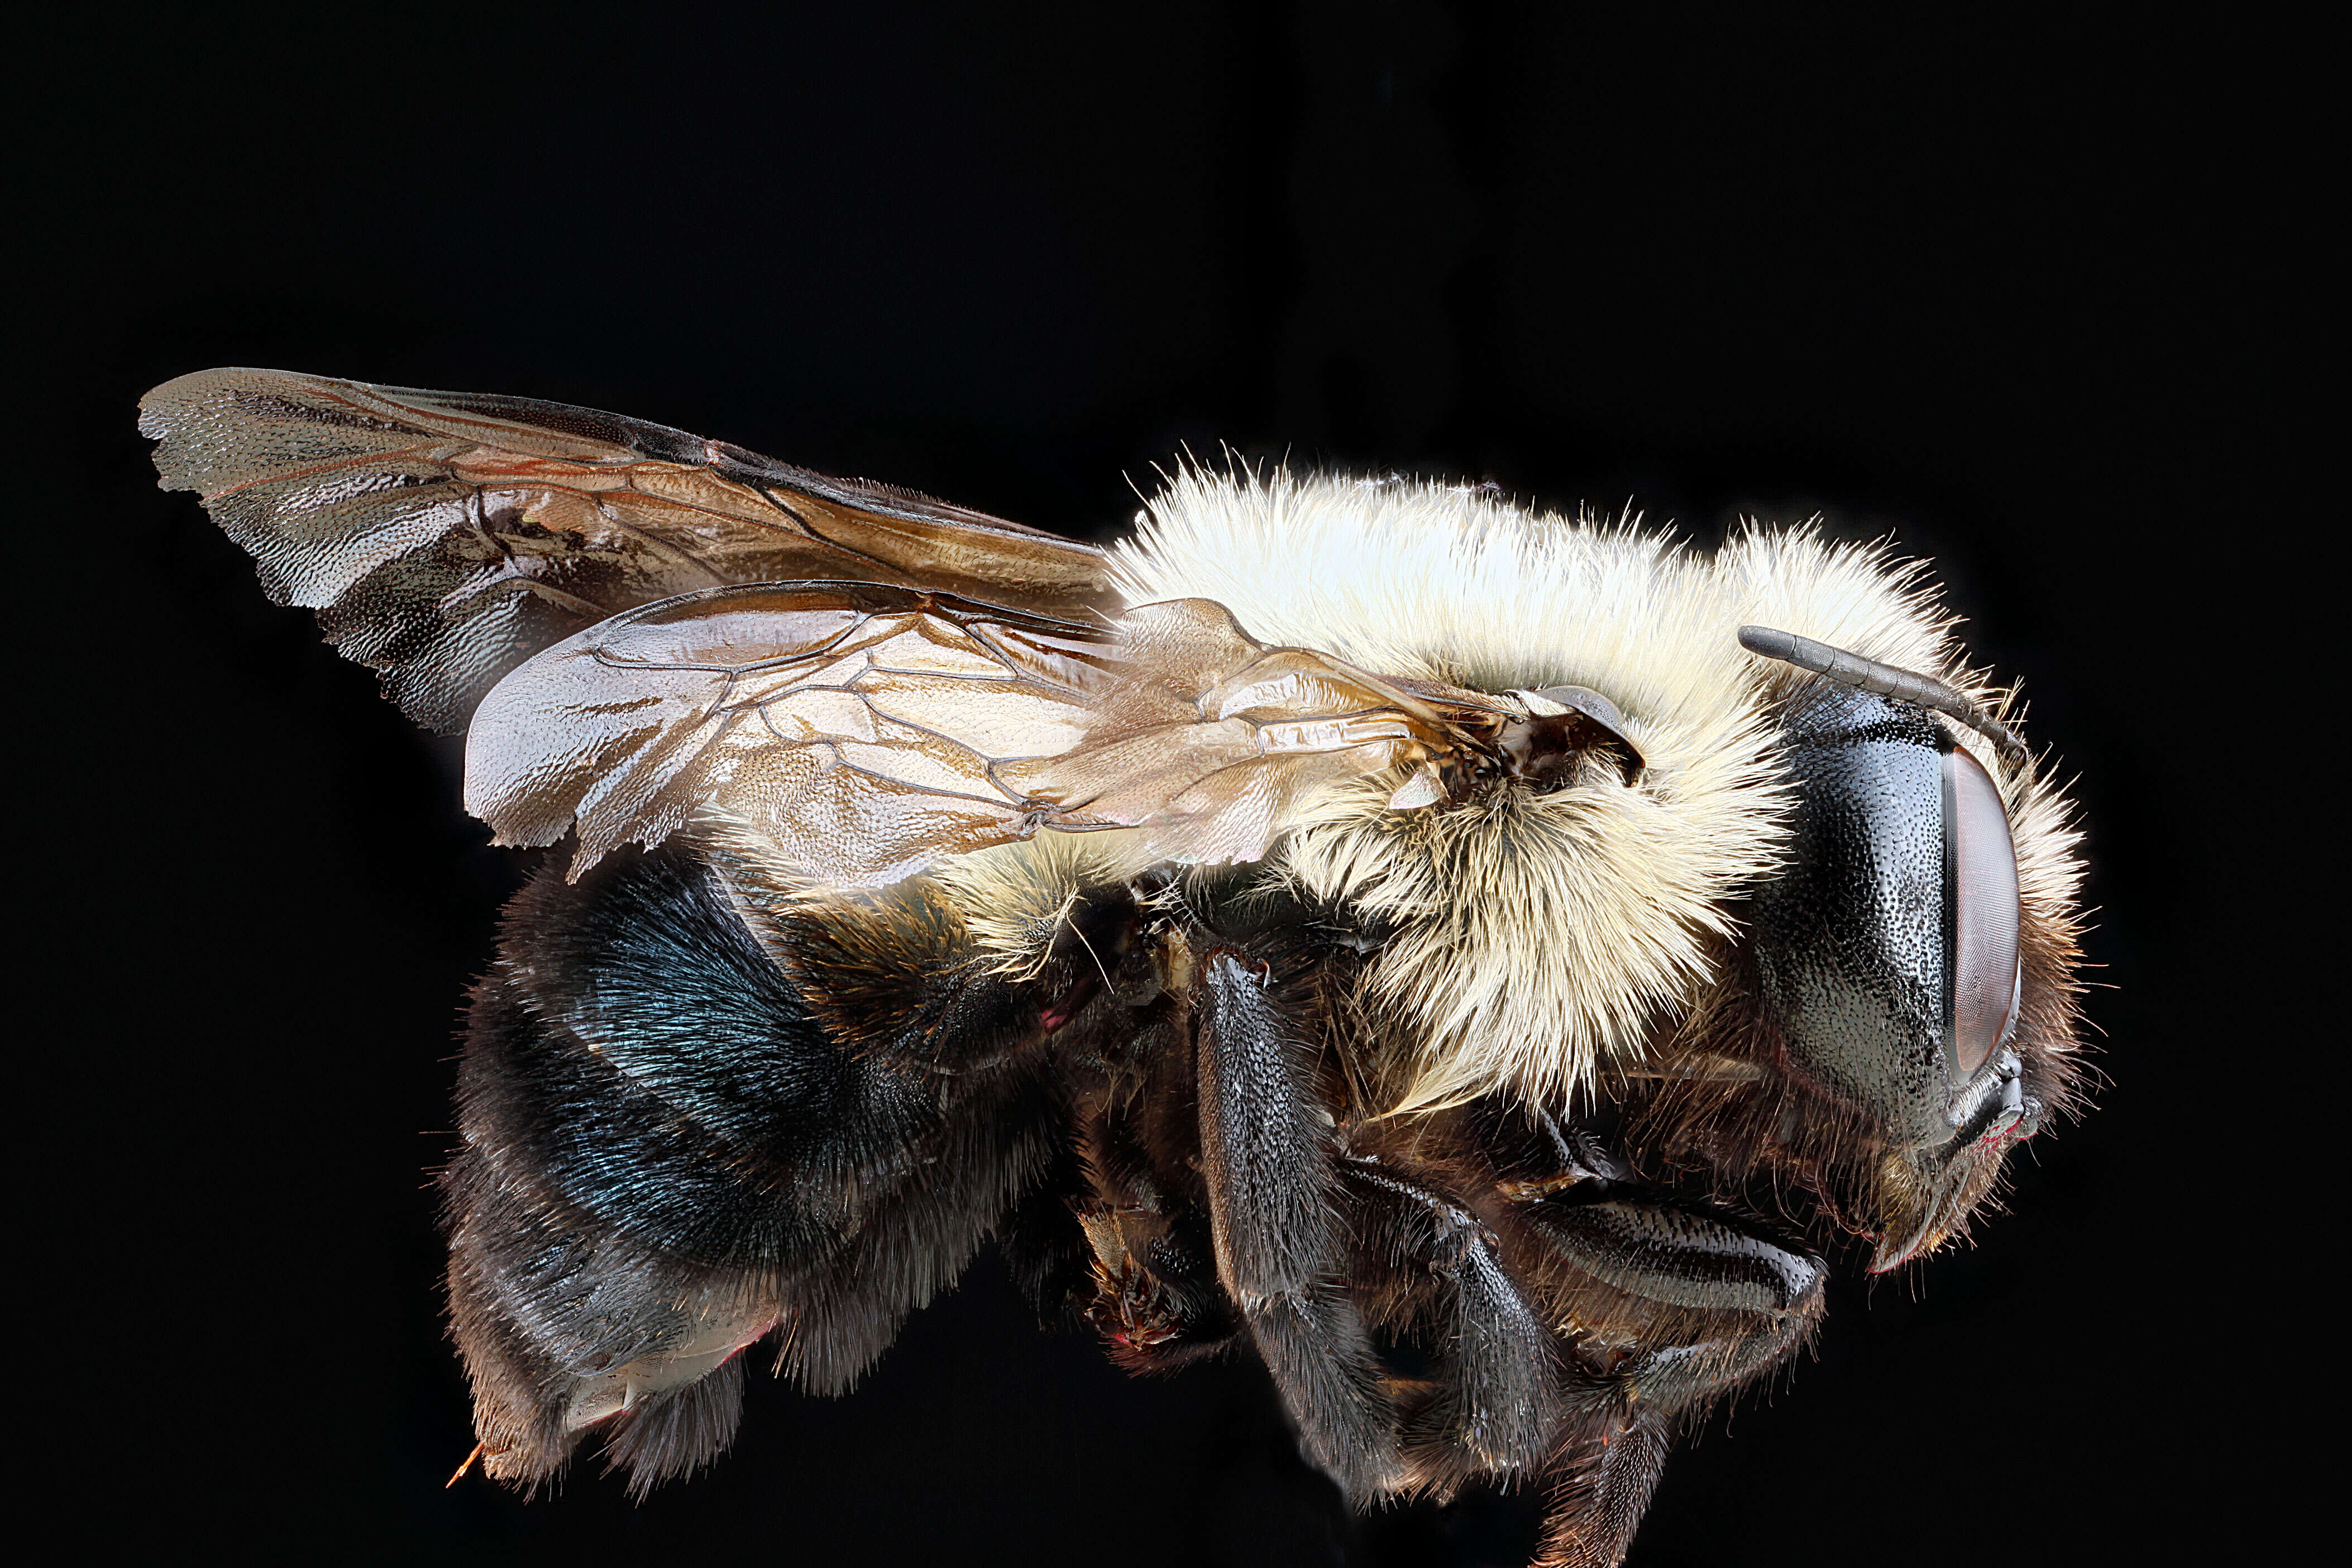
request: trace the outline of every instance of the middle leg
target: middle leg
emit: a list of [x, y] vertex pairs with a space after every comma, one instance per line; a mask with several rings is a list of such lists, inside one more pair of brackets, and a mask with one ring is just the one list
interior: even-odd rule
[[1213, 950], [1204, 961], [1196, 1019], [1202, 1154], [1218, 1270], [1276, 1384], [1307, 1454], [1360, 1507], [1395, 1489], [1402, 1476], [1383, 1369], [1345, 1283], [1346, 1237], [1338, 1213], [1334, 1121], [1319, 1090], [1318, 1048], [1304, 1028], [1306, 1006], [1282, 994], [1266, 966], [1232, 950]]

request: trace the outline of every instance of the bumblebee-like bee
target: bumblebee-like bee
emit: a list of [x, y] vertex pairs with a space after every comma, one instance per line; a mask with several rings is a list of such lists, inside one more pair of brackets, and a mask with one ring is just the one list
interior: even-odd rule
[[737, 1425], [745, 1350], [764, 1340], [806, 1387], [843, 1391], [992, 1236], [1047, 1315], [1089, 1322], [1121, 1366], [1152, 1371], [1246, 1345], [1269, 1367], [1306, 1454], [1360, 1505], [1490, 1479], [1550, 1479], [1547, 1563], [1618, 1562], [1678, 1426], [1790, 1356], [1818, 1320], [1831, 1242], [1859, 1235], [1886, 1270], [1959, 1233], [2014, 1147], [2073, 1101], [2078, 872], [2067, 805], [2029, 758], [1913, 569], [1807, 531], [1747, 531], [1706, 557], [1633, 526], [1532, 515], [1482, 489], [1271, 473], [1181, 471], [1108, 552], [883, 487], [837, 481], [676, 430], [557, 405], [227, 369], [175, 379], [142, 403], [165, 485], [197, 490], [280, 602], [299, 604], [421, 723], [467, 733], [467, 804], [509, 845], [560, 847], [508, 912], [499, 958], [475, 994], [458, 1090], [463, 1143], [446, 1174], [449, 1300], [488, 1474], [526, 1487], [552, 1475], [592, 1431], [640, 1488], [708, 1462]]

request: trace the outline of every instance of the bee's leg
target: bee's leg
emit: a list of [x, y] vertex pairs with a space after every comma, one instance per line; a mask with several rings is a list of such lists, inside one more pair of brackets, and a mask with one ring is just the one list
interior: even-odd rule
[[1619, 1568], [1662, 1473], [1672, 1439], [1672, 1418], [1654, 1411], [1643, 1411], [1631, 1416], [1622, 1426], [1580, 1440], [1560, 1458], [1543, 1544], [1532, 1568]]
[[1511, 1473], [1539, 1466], [1549, 1457], [1562, 1421], [1560, 1357], [1552, 1334], [1503, 1261], [1497, 1237], [1465, 1205], [1420, 1177], [1370, 1160], [1349, 1160], [1341, 1165], [1361, 1278], [1388, 1280], [1393, 1317], [1429, 1331], [1444, 1347], [1437, 1378], [1405, 1419], [1406, 1464], [1414, 1485], [1444, 1496], [1477, 1476]]
[[1203, 966], [1197, 1014], [1202, 1159], [1220, 1277], [1238, 1307], [1299, 1431], [1302, 1448], [1359, 1505], [1393, 1489], [1398, 1479], [1392, 1412], [1382, 1390], [1381, 1368], [1342, 1280], [1346, 1260], [1344, 1231], [1336, 1215], [1332, 1121], [1318, 1092], [1316, 1050], [1278, 1004], [1264, 967], [1225, 949], [1210, 952]]
[[1509, 1249], [1530, 1259], [1522, 1269], [1548, 1317], [1570, 1326], [1570, 1352], [1580, 1373], [1571, 1379], [1572, 1433], [1558, 1461], [1560, 1479], [1541, 1564], [1601, 1568], [1621, 1561], [1657, 1479], [1672, 1434], [1681, 1419], [1788, 1356], [1808, 1336], [1822, 1308], [1825, 1265], [1728, 1215], [1630, 1191], [1618, 1182], [1593, 1181], [1578, 1193], [1513, 1205]]
[[[547, 873], [510, 910], [498, 963], [477, 992], [458, 1094], [463, 1145], [447, 1175], [452, 1328], [468, 1363], [487, 1471], [526, 1485], [549, 1476], [592, 1426], [639, 1486], [695, 1468], [725, 1445], [740, 1413], [740, 1352], [775, 1329], [811, 1381], [838, 1386], [887, 1342], [905, 1311], [961, 1267], [1011, 1196], [1040, 1142], [1019, 1105], [948, 1102], [940, 1083], [881, 1051], [850, 1051], [814, 1007], [807, 982], [784, 966], [696, 852], [667, 848], [616, 858], [576, 887]], [[966, 1162], [953, 1182], [927, 1180], [940, 1159]]]
[[1222, 1351], [1242, 1329], [1232, 1299], [1221, 1282], [1211, 1224], [1200, 1191], [1202, 1177], [1191, 1162], [1199, 1151], [1198, 1121], [1186, 1089], [1163, 1089], [1164, 1079], [1073, 1083], [1071, 1160], [1083, 1174], [1059, 1215], [1064, 1233], [1076, 1232], [1085, 1272], [1079, 1313], [1101, 1337], [1112, 1363], [1132, 1372], [1163, 1373]]

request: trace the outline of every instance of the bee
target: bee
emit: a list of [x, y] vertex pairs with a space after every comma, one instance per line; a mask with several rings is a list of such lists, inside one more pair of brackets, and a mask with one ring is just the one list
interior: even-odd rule
[[1675, 1434], [1807, 1343], [1846, 1237], [1888, 1271], [1963, 1234], [2015, 1147], [2077, 1104], [2078, 864], [2071, 808], [2014, 731], [2015, 699], [1970, 669], [1918, 567], [1799, 529], [1749, 528], [1704, 554], [1633, 523], [1535, 515], [1486, 489], [1192, 465], [1171, 476], [1126, 541], [1103, 550], [885, 486], [836, 480], [668, 427], [549, 403], [228, 368], [179, 377], [142, 402], [164, 486], [195, 490], [278, 602], [299, 605], [419, 723], [466, 735], [466, 804], [506, 845], [553, 850], [506, 914], [498, 960], [473, 994], [446, 1194], [449, 1313], [472, 1384], [481, 1467], [526, 1489], [551, 1479], [592, 1434], [638, 1490], [706, 1465], [730, 1441], [754, 1345], [808, 1390], [845, 1392], [991, 1238], [1047, 1318], [1089, 1328], [1133, 1372], [1247, 1352], [1267, 1367], [1304, 1452], [1358, 1507], [1501, 1481], [1549, 1487], [1543, 1563], [1621, 1562]]

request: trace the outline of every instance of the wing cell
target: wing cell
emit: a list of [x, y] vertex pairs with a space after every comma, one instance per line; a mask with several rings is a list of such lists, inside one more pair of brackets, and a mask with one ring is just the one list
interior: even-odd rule
[[1147, 607], [1117, 629], [1052, 620], [947, 595], [856, 583], [807, 583], [704, 590], [619, 616], [533, 658], [491, 692], [477, 717], [468, 748], [467, 804], [511, 845], [546, 845], [576, 831], [575, 876], [626, 843], [654, 845], [708, 810], [749, 828], [814, 880], [839, 887], [884, 886], [951, 856], [1051, 831], [1147, 828], [1142, 855], [1187, 862], [1259, 859], [1321, 792], [1462, 743], [1459, 735], [1425, 720], [1430, 707], [1308, 650], [1264, 648], [1205, 601]]
[[625, 843], [656, 844], [708, 807], [750, 824], [790, 861], [843, 887], [897, 881], [943, 856], [1029, 836], [1055, 807], [999, 776], [1007, 764], [1068, 751], [1082, 742], [1116, 658], [1111, 632], [932, 593], [860, 583], [807, 583], [706, 590], [623, 614], [533, 658], [496, 688], [478, 712], [467, 752], [467, 805], [512, 845], [550, 844], [576, 829], [575, 875]]
[[1120, 620], [1121, 681], [1100, 698], [1100, 718], [1083, 742], [1069, 752], [1001, 770], [1018, 787], [1065, 805], [1052, 826], [1064, 829], [1141, 827], [1159, 856], [1183, 862], [1256, 861], [1328, 792], [1433, 759], [1466, 757], [1482, 744], [1465, 725], [1492, 711], [1486, 699], [1465, 689], [1438, 698], [1409, 692], [1315, 650], [1259, 644], [1215, 601], [1190, 599], [1139, 606]]
[[223, 368], [177, 378], [142, 400], [142, 431], [161, 440], [155, 456], [165, 487], [196, 490], [225, 531], [253, 555], [271, 598], [319, 610], [322, 629], [340, 651], [383, 672], [387, 692], [417, 721], [448, 732], [463, 729], [480, 697], [525, 658], [611, 616], [684, 592], [734, 584], [849, 578], [952, 591], [1064, 619], [1115, 604], [1095, 548], [901, 490], [829, 479], [719, 441], [602, 412], [523, 399], [388, 387], [277, 371]]
[[[1220, 605], [1196, 598], [1119, 610], [1098, 550], [907, 492], [827, 479], [718, 441], [597, 411], [515, 398], [421, 391], [272, 371], [224, 369], [179, 377], [142, 400], [164, 485], [197, 490], [224, 529], [253, 555], [272, 598], [314, 608], [331, 643], [382, 672], [387, 691], [412, 717], [440, 730], [469, 729], [467, 805], [511, 845], [547, 845], [576, 833], [574, 875], [625, 844], [656, 845], [704, 811], [749, 826], [813, 879], [843, 886], [880, 886], [950, 856], [1051, 830], [1144, 829], [1138, 852], [1182, 862], [1259, 859], [1330, 790], [1419, 766], [1431, 781], [1487, 745], [1497, 713], [1478, 693], [1390, 683], [1315, 650], [1259, 644]], [[1427, 781], [1393, 804], [1433, 804], [1443, 793]]]

